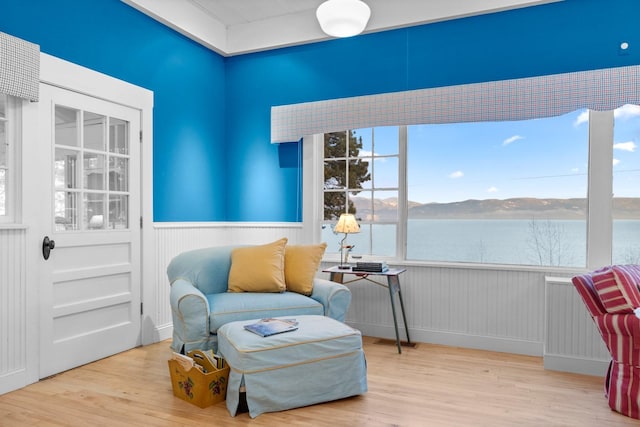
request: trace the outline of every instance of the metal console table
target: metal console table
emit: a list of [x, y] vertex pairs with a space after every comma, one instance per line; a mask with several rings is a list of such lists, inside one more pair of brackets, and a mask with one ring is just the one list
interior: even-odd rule
[[[384, 272], [372, 272], [354, 271], [350, 268], [339, 268], [339, 266], [335, 266], [321, 270], [330, 274], [330, 280], [344, 284], [351, 283], [360, 280], [365, 280], [374, 284], [388, 288], [393, 316], [398, 353], [402, 353], [401, 344], [398, 328], [396, 312], [394, 301], [394, 293], [398, 294], [407, 340], [407, 344], [411, 345], [407, 323], [399, 278], [399, 275], [407, 270], [403, 268], [390, 268]], [[370, 278], [370, 276], [379, 277], [387, 277], [387, 283], [386, 285]], [[350, 274], [358, 277], [344, 282], [344, 274]]]

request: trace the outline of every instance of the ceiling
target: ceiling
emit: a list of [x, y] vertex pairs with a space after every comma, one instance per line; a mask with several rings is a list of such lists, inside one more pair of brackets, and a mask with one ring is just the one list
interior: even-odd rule
[[[315, 17], [315, 10], [325, 0], [121, 0], [127, 4], [209, 48], [226, 56], [330, 39], [330, 37], [323, 33]], [[365, 0], [373, 12], [365, 32], [374, 32], [524, 7], [529, 7], [563, 0]]]

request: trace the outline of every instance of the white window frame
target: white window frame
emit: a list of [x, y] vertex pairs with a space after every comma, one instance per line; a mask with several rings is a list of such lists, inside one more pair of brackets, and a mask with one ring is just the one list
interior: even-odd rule
[[21, 215], [21, 167], [21, 114], [22, 100], [13, 96], [6, 96], [6, 117], [0, 119], [6, 123], [7, 151], [6, 187], [5, 190], [5, 214], [0, 216], [0, 226], [19, 223]]
[[[600, 111], [589, 110], [589, 126], [587, 212], [587, 231], [586, 268], [591, 270], [611, 263], [612, 257], [613, 219], [613, 142], [614, 110]], [[319, 243], [321, 236], [321, 228], [323, 221], [323, 192], [324, 172], [323, 168], [324, 154], [324, 134], [317, 134], [303, 138], [303, 221], [306, 240]], [[432, 265], [453, 264], [464, 265], [466, 263], [406, 260], [407, 222], [407, 126], [400, 126], [399, 169], [399, 204], [396, 249], [397, 257], [389, 260], [397, 264], [403, 263]], [[526, 269], [561, 270], [576, 270], [576, 267], [561, 267], [508, 264], [509, 268], [517, 267]], [[338, 261], [337, 257], [329, 254], [325, 257], [325, 261]], [[501, 265], [491, 264], [493, 268]]]
[[[375, 155], [373, 154], [369, 157], [359, 157], [360, 159], [371, 162], [371, 168], [372, 178], [375, 182], [375, 159], [398, 158], [398, 165], [397, 190], [381, 187], [362, 188], [358, 191], [365, 192], [370, 191], [374, 194], [381, 191], [397, 191], [398, 200], [406, 200], [407, 190], [402, 186], [406, 185], [406, 178], [403, 174], [406, 168], [407, 125], [393, 126], [398, 128], [398, 147], [397, 154], [383, 155]], [[407, 216], [406, 209], [406, 203], [399, 203], [396, 220], [394, 221], [373, 221], [360, 222], [362, 232], [362, 225], [394, 225], [396, 228], [396, 256], [392, 257], [376, 255], [371, 255], [378, 259], [384, 259], [395, 260], [399, 258], [404, 260], [404, 254], [400, 254], [399, 247], [403, 246], [402, 243], [404, 229], [407, 225], [400, 225], [406, 223]], [[324, 134], [319, 134], [322, 139], [321, 145], [323, 150], [321, 154], [323, 159], [321, 166], [321, 174], [322, 183], [324, 183]], [[324, 208], [323, 203], [320, 203], [320, 216], [321, 224], [326, 224], [329, 222], [324, 220]], [[325, 253], [337, 252], [336, 248], [328, 248]], [[324, 198], [324, 190], [321, 190], [320, 198]], [[354, 131], [358, 129], [349, 129], [346, 132]], [[376, 130], [376, 126], [367, 129]], [[375, 130], [373, 136], [373, 140], [375, 141]], [[367, 256], [367, 253], [361, 255]], [[374, 143], [374, 152], [375, 150], [375, 142]]]

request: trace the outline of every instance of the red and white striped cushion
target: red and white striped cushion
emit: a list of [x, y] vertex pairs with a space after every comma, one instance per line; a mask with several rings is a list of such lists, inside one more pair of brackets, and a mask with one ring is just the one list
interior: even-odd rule
[[572, 277], [572, 282], [574, 286], [583, 300], [591, 316], [593, 317], [601, 315], [607, 312], [605, 308], [602, 304], [594, 286], [591, 274], [583, 274]]
[[612, 267], [618, 286], [628, 304], [634, 308], [640, 307], [640, 266], [636, 265], [616, 265]]
[[605, 307], [608, 313], [633, 313], [633, 309], [640, 306], [640, 301], [633, 298], [629, 301], [627, 297], [638, 293], [637, 286], [634, 294], [633, 289], [629, 289], [629, 281], [618, 282], [614, 273], [614, 268], [610, 266], [594, 271], [592, 274], [594, 286], [604, 307]]

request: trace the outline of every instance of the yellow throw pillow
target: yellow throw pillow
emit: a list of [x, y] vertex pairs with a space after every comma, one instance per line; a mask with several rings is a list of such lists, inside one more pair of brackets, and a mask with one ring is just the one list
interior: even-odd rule
[[285, 253], [285, 278], [287, 290], [305, 295], [311, 295], [313, 288], [313, 281], [321, 261], [327, 245], [326, 243], [315, 245], [292, 245], [286, 246]]
[[284, 274], [284, 260], [285, 246], [287, 242], [287, 238], [283, 238], [272, 243], [264, 245], [238, 248], [234, 249], [231, 254], [231, 265], [228, 282], [228, 292], [284, 292], [286, 289]]

